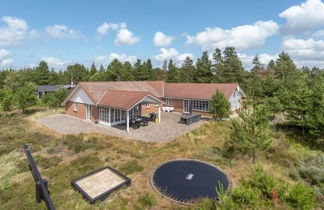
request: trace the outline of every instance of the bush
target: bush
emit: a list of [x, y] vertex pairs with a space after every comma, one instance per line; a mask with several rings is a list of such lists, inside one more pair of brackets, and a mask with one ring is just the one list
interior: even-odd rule
[[253, 160], [255, 163], [257, 151], [263, 151], [268, 149], [271, 145], [271, 132], [269, 128], [268, 119], [268, 111], [262, 105], [257, 105], [251, 109], [247, 109], [243, 110], [238, 113], [240, 119], [231, 119], [231, 131], [229, 140], [225, 143], [229, 149], [233, 150], [237, 150], [243, 154], [247, 154], [253, 157]]
[[286, 190], [286, 186], [285, 186], [277, 181], [271, 176], [266, 174], [262, 168], [260, 167], [259, 166], [256, 170], [256, 172], [252, 177], [250, 181], [251, 186], [258, 188], [266, 198], [271, 199], [271, 197], [270, 193], [275, 190], [278, 194], [280, 199], [281, 198], [282, 198]]
[[289, 202], [291, 206], [295, 208], [306, 209], [314, 209], [315, 195], [314, 193], [310, 187], [304, 186], [300, 184], [297, 184], [291, 189], [287, 198], [288, 204]]
[[220, 120], [224, 118], [228, 118], [230, 114], [230, 110], [231, 106], [229, 102], [225, 97], [223, 93], [218, 90], [217, 90], [215, 94], [213, 95], [211, 100], [209, 102], [209, 112], [213, 114], [213, 118], [217, 120]]
[[135, 160], [131, 160], [133, 161], [128, 161], [119, 168], [119, 169], [123, 174], [127, 175], [131, 174], [135, 172], [138, 172], [143, 170], [143, 167], [139, 165], [139, 163]]
[[323, 155], [321, 156], [311, 156], [307, 157], [304, 161], [300, 161], [297, 167], [297, 170], [301, 178], [303, 179], [311, 185], [314, 189], [317, 194], [324, 195], [324, 157]]
[[154, 196], [154, 195], [151, 194], [147, 192], [144, 192], [146, 193], [142, 196], [138, 198], [137, 203], [141, 206], [136, 206], [139, 207], [143, 207], [141, 208], [139, 209], [148, 208], [149, 208], [155, 205], [157, 205], [157, 202]]
[[59, 107], [64, 100], [67, 96], [68, 95], [68, 91], [64, 88], [59, 88], [56, 92], [52, 93], [48, 93], [44, 96], [43, 101], [46, 104], [50, 107]]
[[261, 198], [261, 191], [247, 184], [243, 184], [242, 186], [238, 187], [232, 189], [230, 193], [234, 202], [240, 206], [247, 206], [252, 207], [257, 206], [257, 204], [260, 198]]

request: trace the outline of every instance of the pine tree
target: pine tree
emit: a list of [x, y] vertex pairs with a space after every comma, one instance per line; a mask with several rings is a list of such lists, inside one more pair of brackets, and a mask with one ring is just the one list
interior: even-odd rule
[[269, 129], [268, 120], [269, 118], [267, 110], [262, 106], [258, 105], [249, 109], [245, 109], [238, 113], [240, 119], [231, 119], [231, 132], [229, 141], [228, 146], [244, 154], [252, 155], [254, 163], [257, 157], [256, 155], [257, 151], [261, 151], [265, 150], [269, 148], [271, 144], [271, 134]]
[[180, 82], [179, 71], [179, 70], [173, 62], [171, 58], [169, 61], [168, 67], [167, 78], [167, 82], [170, 82], [175, 83]]
[[194, 81], [198, 83], [210, 83], [212, 80], [213, 76], [211, 68], [211, 62], [208, 57], [208, 52], [206, 51], [204, 51], [202, 57], [197, 60], [195, 73], [194, 76]]
[[168, 69], [168, 60], [166, 59], [163, 61], [162, 70], [167, 71]]
[[104, 72], [105, 70], [102, 64], [101, 63], [99, 70], [99, 72]]
[[274, 69], [276, 78], [280, 79], [284, 81], [290, 76], [294, 76], [292, 75], [297, 72], [297, 70], [296, 66], [293, 61], [287, 53], [283, 52], [282, 51], [279, 55], [279, 56], [273, 69]]
[[221, 75], [220, 75], [222, 82], [238, 83], [242, 83], [244, 78], [244, 70], [241, 62], [239, 59], [235, 50], [235, 48], [231, 47], [226, 47], [223, 53], [224, 53], [223, 64], [223, 71]]
[[259, 58], [256, 54], [253, 59], [252, 64], [254, 65], [252, 69], [251, 70], [252, 73], [254, 73], [260, 70], [261, 70], [262, 67], [260, 61], [259, 62]]
[[215, 73], [215, 81], [220, 82], [222, 82], [221, 76], [224, 71], [224, 62], [221, 50], [218, 48], [216, 48], [214, 53], [213, 54], [214, 66], [213, 64], [214, 68], [213, 70]]
[[123, 64], [122, 76], [122, 80], [125, 81], [133, 81], [134, 79], [134, 69], [131, 63], [127, 61]]
[[220, 120], [224, 118], [228, 118], [230, 113], [230, 107], [231, 107], [229, 102], [225, 97], [223, 93], [218, 90], [217, 90], [215, 94], [211, 97], [213, 98], [209, 101], [209, 112], [213, 114], [213, 118], [217, 120]]
[[269, 69], [273, 69], [275, 67], [275, 63], [273, 59], [271, 59], [268, 64], [267, 67]]
[[187, 83], [189, 82], [193, 82], [193, 78], [195, 71], [195, 66], [193, 65], [193, 61], [190, 57], [186, 57], [186, 58], [183, 63], [181, 68], [179, 70], [180, 80]]
[[36, 89], [35, 85], [32, 83], [25, 83], [24, 85], [19, 88], [15, 94], [16, 99], [18, 107], [24, 112], [25, 112], [26, 108], [27, 108], [36, 104], [36, 99], [37, 101], [36, 95], [35, 93]]
[[0, 89], [0, 105], [2, 106], [2, 110], [7, 113], [7, 112], [11, 111], [13, 103], [13, 97], [14, 99], [13, 95], [12, 90], [4, 89]]
[[97, 69], [94, 63], [95, 62], [93, 62], [90, 69], [90, 74], [89, 72], [90, 76], [89, 74], [90, 77], [96, 73], [97, 73]]
[[63, 74], [64, 75], [65, 83], [67, 84], [71, 83], [72, 80], [74, 84], [76, 84], [83, 81], [87, 81], [89, 72], [88, 71], [83, 65], [77, 63], [73, 65], [69, 65], [66, 70]]
[[37, 68], [36, 66], [35, 72], [36, 84], [41, 85], [48, 85], [50, 81], [49, 82], [50, 72], [48, 66], [48, 65], [45, 61], [41, 61], [38, 66]]
[[118, 59], [114, 59], [108, 66], [107, 70], [108, 80], [111, 81], [121, 81], [123, 79], [122, 74], [123, 65]]

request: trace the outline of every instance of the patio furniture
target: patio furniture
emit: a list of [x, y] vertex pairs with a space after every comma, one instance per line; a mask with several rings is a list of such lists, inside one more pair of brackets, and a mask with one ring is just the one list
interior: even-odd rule
[[174, 109], [174, 107], [162, 107], [162, 111], [167, 112], [172, 112]]
[[130, 120], [130, 126], [134, 129], [136, 129], [140, 127], [140, 121], [135, 118], [134, 118]]
[[195, 122], [197, 122], [201, 119], [201, 115], [199, 114], [182, 114], [182, 116], [180, 118], [180, 123], [189, 125]]
[[143, 126], [148, 126], [148, 124], [149, 118], [147, 117], [143, 117], [142, 115], [141, 119], [142, 117], [141, 124]]
[[150, 116], [149, 121], [153, 121], [154, 122], [156, 118], [156, 113], [152, 112], [154, 113], [150, 113]]

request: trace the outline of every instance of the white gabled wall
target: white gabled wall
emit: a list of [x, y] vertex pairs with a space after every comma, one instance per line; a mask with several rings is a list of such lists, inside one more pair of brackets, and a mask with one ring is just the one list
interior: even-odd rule
[[229, 100], [229, 101], [231, 105], [231, 110], [233, 111], [239, 108], [240, 106], [240, 100], [242, 96], [239, 90], [239, 86], [237, 86], [237, 87], [231, 96]]
[[73, 94], [69, 100], [70, 101], [80, 103], [94, 105], [93, 101], [91, 99], [81, 87], [79, 87], [77, 91]]

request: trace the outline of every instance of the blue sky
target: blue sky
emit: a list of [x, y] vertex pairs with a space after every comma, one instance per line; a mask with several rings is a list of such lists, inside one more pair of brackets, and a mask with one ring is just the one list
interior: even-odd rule
[[180, 65], [182, 61], [187, 55], [195, 59], [205, 50], [212, 52], [217, 47], [222, 49], [227, 46], [232, 46], [236, 48], [245, 67], [250, 68], [252, 59], [255, 54], [259, 55], [263, 64], [274, 58], [283, 50], [288, 52], [299, 66], [303, 65], [324, 67], [324, 3], [320, 0], [305, 0], [301, 1], [275, 0], [270, 1], [250, 0], [241, 1], [209, 0], [196, 1], [186, 0], [104, 1], [78, 1], [72, 0], [66, 1], [32, 0], [28, 1], [8, 0], [1, 0], [0, 7], [0, 69], [12, 67], [17, 68], [37, 65], [40, 60], [46, 60], [53, 69], [63, 69], [68, 65], [77, 62], [88, 66], [93, 62], [107, 66], [112, 59], [117, 58], [123, 61], [127, 60], [133, 62], [138, 58], [143, 59], [151, 58], [155, 66], [159, 66], [164, 59], [173, 59]]

